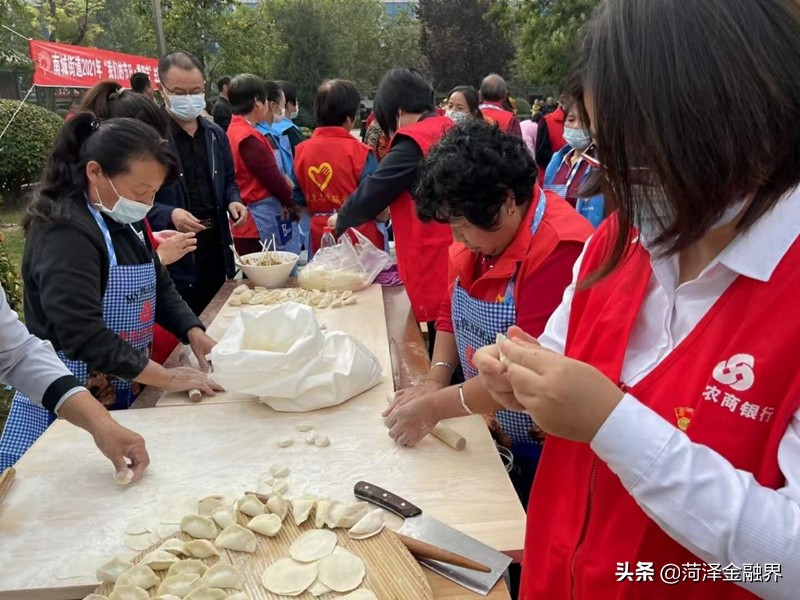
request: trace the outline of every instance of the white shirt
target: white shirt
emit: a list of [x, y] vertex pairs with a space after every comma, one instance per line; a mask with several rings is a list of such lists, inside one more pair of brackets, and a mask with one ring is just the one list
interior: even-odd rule
[[[733, 565], [780, 563], [782, 578], [778, 582], [738, 584], [760, 597], [771, 600], [790, 600], [800, 596], [800, 410], [795, 414], [778, 447], [778, 463], [787, 485], [777, 491], [760, 485], [749, 472], [735, 469], [729, 461], [708, 447], [691, 441], [686, 434], [627, 393], [591, 441], [591, 448], [618, 477], [643, 510], [671, 537], [709, 564]], [[745, 233], [739, 236], [695, 279], [678, 286], [678, 258], [651, 259], [653, 273], [625, 355], [621, 377], [631, 387], [656, 367], [691, 331], [738, 275], [767, 282], [784, 255], [800, 234], [800, 187], [785, 197]], [[552, 350], [564, 353], [572, 298], [583, 255], [575, 265], [573, 283], [565, 292], [561, 305], [552, 316], [539, 342]], [[788, 314], [786, 319], [798, 319], [797, 314]]]

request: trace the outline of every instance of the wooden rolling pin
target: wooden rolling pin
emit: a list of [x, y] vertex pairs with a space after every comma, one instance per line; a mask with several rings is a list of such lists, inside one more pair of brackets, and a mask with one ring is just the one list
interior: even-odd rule
[[395, 532], [398, 537], [403, 543], [412, 555], [418, 558], [425, 558], [485, 573], [491, 573], [491, 568], [482, 564], [460, 555], [416, 539], [405, 536]]
[[[455, 450], [460, 451], [464, 450], [466, 446], [466, 439], [451, 428], [441, 423], [438, 423], [431, 432], [432, 435]], [[396, 392], [390, 392], [387, 397], [388, 403], [393, 403]]]
[[8, 490], [14, 482], [16, 472], [13, 467], [5, 470], [0, 477], [0, 501], [1, 503], [6, 494]]

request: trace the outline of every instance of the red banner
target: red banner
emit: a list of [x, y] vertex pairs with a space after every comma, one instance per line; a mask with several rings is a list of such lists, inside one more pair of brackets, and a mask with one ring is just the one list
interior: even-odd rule
[[35, 64], [33, 83], [38, 86], [53, 87], [89, 88], [100, 81], [110, 79], [115, 80], [126, 88], [130, 88], [129, 77], [136, 72], [146, 72], [154, 84], [158, 82], [158, 60], [150, 58], [97, 49], [58, 43], [31, 40], [29, 43], [31, 58]]

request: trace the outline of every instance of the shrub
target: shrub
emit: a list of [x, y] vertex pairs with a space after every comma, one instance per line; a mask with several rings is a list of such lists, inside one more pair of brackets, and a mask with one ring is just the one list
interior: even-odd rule
[[[24, 187], [37, 180], [44, 165], [63, 122], [56, 113], [32, 104], [23, 104], [19, 112], [0, 141], [0, 191], [7, 206], [15, 206], [19, 205]], [[0, 132], [4, 128], [20, 105], [20, 101], [8, 100], [0, 100]]]
[[526, 99], [522, 98], [518, 98], [514, 100], [516, 101], [517, 114], [520, 118], [529, 117], [531, 116], [531, 105]]
[[23, 309], [22, 298], [22, 285], [21, 278], [17, 270], [17, 266], [13, 264], [6, 245], [4, 233], [0, 232], [0, 284], [5, 292], [8, 303], [13, 310], [19, 312]]

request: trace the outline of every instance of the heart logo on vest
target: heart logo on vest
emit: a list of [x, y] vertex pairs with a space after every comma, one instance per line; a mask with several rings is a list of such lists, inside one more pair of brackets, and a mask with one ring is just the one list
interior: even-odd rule
[[143, 305], [139, 318], [140, 323], [149, 323], [153, 319], [154, 313], [153, 309], [152, 302], [148, 300]]
[[713, 372], [713, 376], [716, 381], [720, 383], [728, 386], [737, 391], [745, 391], [751, 388], [755, 382], [754, 371], [754, 356], [746, 354], [736, 354], [727, 361], [722, 361], [716, 365]]
[[312, 166], [308, 168], [308, 175], [315, 185], [319, 187], [320, 191], [325, 191], [329, 184], [333, 176], [333, 168], [328, 162], [324, 162], [317, 166]]

